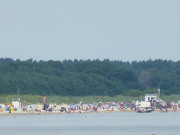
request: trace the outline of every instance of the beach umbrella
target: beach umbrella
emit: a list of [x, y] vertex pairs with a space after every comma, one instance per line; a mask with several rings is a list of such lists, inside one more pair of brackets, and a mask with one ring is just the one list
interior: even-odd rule
[[76, 105], [77, 104], [73, 103], [71, 104], [69, 105], [72, 106]]

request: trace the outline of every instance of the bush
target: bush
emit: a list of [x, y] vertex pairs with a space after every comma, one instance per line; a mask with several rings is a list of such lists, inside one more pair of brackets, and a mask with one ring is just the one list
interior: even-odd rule
[[116, 94], [112, 91], [108, 90], [106, 95], [111, 96], [109, 97], [114, 97], [115, 95]]
[[129, 89], [129, 95], [133, 97], [137, 97], [143, 94], [142, 93], [140, 90], [135, 89], [131, 89], [130, 91]]
[[171, 95], [171, 91], [167, 90], [165, 90], [164, 93], [164, 95], [168, 95], [167, 96]]

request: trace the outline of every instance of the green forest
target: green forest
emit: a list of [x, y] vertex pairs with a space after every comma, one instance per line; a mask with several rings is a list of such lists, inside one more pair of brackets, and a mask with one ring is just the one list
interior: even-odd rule
[[136, 97], [142, 95], [146, 93], [157, 93], [157, 89], [160, 88], [162, 96], [163, 95], [180, 94], [180, 61], [163, 60], [159, 59], [155, 60], [139, 61], [126, 62], [120, 61], [112, 61], [107, 59], [103, 60], [73, 60], [55, 61], [51, 60], [47, 61], [38, 61], [31, 59], [25, 60], [23, 61], [18, 59], [14, 60], [10, 58], [0, 58], [0, 94], [10, 95], [19, 93], [23, 95], [49, 95], [68, 96], [110, 96], [112, 97], [117, 95], [132, 96]]

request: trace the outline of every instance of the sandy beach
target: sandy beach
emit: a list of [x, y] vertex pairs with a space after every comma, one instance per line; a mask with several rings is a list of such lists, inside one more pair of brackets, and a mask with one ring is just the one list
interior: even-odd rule
[[[32, 110], [24, 111], [21, 109], [17, 111], [10, 111], [12, 112], [6, 111], [2, 111], [1, 110], [0, 115], [37, 115], [54, 114], [66, 114], [83, 113], [108, 113], [117, 112], [121, 113], [125, 112], [138, 113], [134, 110], [129, 108], [122, 109], [118, 109], [120, 108], [112, 106], [109, 108], [99, 108], [95, 111], [92, 109], [87, 110], [83, 109], [79, 110], [75, 110], [71, 111], [71, 110], [67, 112], [62, 112], [60, 111], [61, 107], [69, 108], [71, 106], [67, 104], [62, 104], [60, 105], [56, 105], [56, 106], [52, 111], [42, 110], [42, 108], [38, 108], [37, 110], [33, 109]], [[167, 112], [172, 112], [174, 111], [173, 108], [168, 108]], [[161, 110], [160, 109], [156, 109], [153, 111], [160, 112], [161, 112]], [[180, 111], [180, 107], [179, 109], [178, 107], [176, 111]], [[163, 113], [166, 111], [164, 110], [162, 110], [162, 114]]]

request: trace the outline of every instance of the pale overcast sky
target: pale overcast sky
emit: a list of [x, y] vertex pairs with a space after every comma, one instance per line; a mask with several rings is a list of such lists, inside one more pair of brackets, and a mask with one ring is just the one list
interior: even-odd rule
[[156, 59], [164, 59], [176, 61], [180, 59], [180, 0], [0, 0], [0, 57], [3, 58], [7, 57], [9, 58], [25, 60], [32, 58], [35, 60], [49, 60], [80, 59], [98, 59], [102, 60], [105, 59], [126, 61]]

